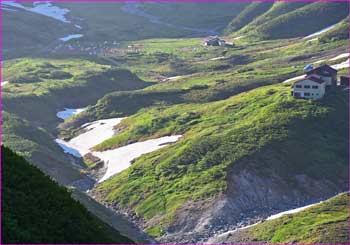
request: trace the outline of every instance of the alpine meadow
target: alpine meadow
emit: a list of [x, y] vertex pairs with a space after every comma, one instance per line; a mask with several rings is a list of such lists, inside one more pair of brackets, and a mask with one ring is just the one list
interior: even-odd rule
[[1, 97], [2, 101], [1, 150], [2, 244], [300, 244], [349, 244], [349, 81], [349, 3], [345, 1], [135, 1], [98, 1], [94, 2], [56, 1], [16, 1], [1, 1], [2, 29]]

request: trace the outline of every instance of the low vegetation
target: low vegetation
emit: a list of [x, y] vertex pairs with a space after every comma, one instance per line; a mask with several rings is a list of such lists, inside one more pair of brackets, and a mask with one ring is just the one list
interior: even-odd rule
[[262, 223], [250, 228], [232, 234], [227, 240], [227, 242], [234, 243], [240, 243], [244, 241], [257, 243], [280, 244], [349, 244], [349, 236], [348, 232], [349, 226], [349, 211], [348, 213], [349, 198], [348, 194], [343, 193], [322, 203], [296, 214], [285, 215], [280, 218]]
[[116, 203], [124, 208], [132, 209], [138, 216], [149, 219], [157, 215], [163, 215], [162, 221], [154, 226], [149, 227], [157, 237], [162, 234], [154, 231], [164, 231], [175, 215], [175, 211], [187, 200], [198, 200], [216, 195], [226, 190], [227, 168], [234, 168], [236, 163], [248, 156], [253, 156], [252, 163], [257, 162], [265, 155], [265, 151], [276, 152], [276, 159], [266, 162], [261, 166], [245, 166], [259, 169], [260, 175], [268, 174], [265, 170], [271, 168], [277, 170], [282, 178], [290, 178], [291, 174], [301, 172], [313, 178], [323, 178], [335, 183], [346, 179], [347, 155], [347, 141], [345, 132], [347, 123], [347, 92], [334, 90], [322, 101], [297, 100], [290, 96], [290, 84], [269, 86], [238, 95], [223, 101], [204, 104], [183, 104], [166, 108], [158, 107], [142, 111], [122, 123], [123, 133], [100, 145], [102, 149], [110, 144], [123, 145], [129, 140], [141, 140], [167, 134], [184, 133], [183, 138], [173, 145], [158, 151], [142, 156], [127, 170], [102, 183], [97, 189], [109, 202]]
[[105, 243], [131, 243], [133, 242], [120, 234], [88, 212], [85, 207], [78, 202], [71, 198], [70, 193], [64, 188], [59, 186], [37, 168], [28, 163], [25, 159], [19, 156], [8, 148], [3, 146], [1, 150], [2, 174], [2, 243], [10, 244], [15, 243]]

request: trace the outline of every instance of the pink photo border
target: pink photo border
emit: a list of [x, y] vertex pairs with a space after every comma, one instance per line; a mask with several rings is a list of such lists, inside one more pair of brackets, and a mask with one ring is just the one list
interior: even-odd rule
[[[350, 4], [349, 0], [259, 0], [261, 1], [256, 0], [250, 1], [252, 0], [126, 0], [128, 1], [122, 0], [52, 0], [51, 2], [82, 2], [80, 3], [89, 2], [144, 2], [275, 2], [279, 1], [290, 2], [349, 2], [349, 14], [350, 12]], [[3, 41], [2, 37], [3, 35], [2, 24], [3, 20], [2, 15], [2, 8], [0, 8], [0, 71], [0, 82], [3, 83], [2, 76], [3, 48]], [[0, 143], [2, 146], [2, 124], [3, 120], [2, 115], [2, 87], [0, 86], [0, 139]], [[1, 166], [2, 157], [1, 146], [0, 148], [0, 200], [2, 200], [2, 164]], [[348, 147], [348, 159], [349, 163], [348, 172], [348, 191], [350, 191], [350, 150]], [[2, 216], [0, 218], [0, 243], [1, 245], [2, 231]], [[350, 54], [350, 31], [349, 29], [348, 47], [348, 51]], [[35, 2], [32, 0], [20, 0], [17, 2]], [[349, 146], [350, 144], [350, 131], [348, 128], [348, 134]], [[2, 201], [0, 201], [0, 213], [2, 214]], [[349, 231], [348, 235], [350, 238], [350, 219], [349, 222]], [[350, 77], [350, 67], [348, 70], [348, 74]], [[350, 213], [350, 204], [347, 211]], [[348, 124], [350, 121], [350, 111], [349, 113], [349, 117]], [[0, 0], [0, 4], [6, 1]], [[244, 244], [247, 245], [258, 245], [256, 244]], [[322, 244], [325, 245], [336, 245], [334, 244]], [[46, 1], [40, 0], [40, 2], [48, 2]], [[348, 198], [350, 203], [350, 194]], [[350, 99], [348, 102], [350, 107]], [[89, 244], [92, 245], [97, 245], [99, 244]], [[348, 19], [349, 23], [350, 25], [350, 19]], [[67, 244], [61, 244], [64, 245], [69, 245]], [[348, 90], [350, 94], [350, 90]], [[105, 244], [100, 244], [101, 245]]]

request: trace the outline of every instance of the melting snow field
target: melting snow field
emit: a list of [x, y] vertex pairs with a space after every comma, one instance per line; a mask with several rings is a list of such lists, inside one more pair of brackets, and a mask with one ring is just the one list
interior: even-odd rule
[[297, 213], [313, 206], [318, 204], [322, 203], [322, 201], [320, 202], [308, 205], [294, 209], [293, 209], [279, 213], [268, 217], [266, 220], [271, 220], [279, 218], [283, 216], [284, 215], [288, 214], [292, 214]]
[[67, 36], [59, 39], [60, 40], [64, 42], [66, 42], [72, 39], [77, 39], [83, 37], [83, 34], [71, 34]]
[[93, 154], [103, 160], [107, 165], [107, 171], [103, 177], [98, 182], [102, 182], [108, 179], [114, 175], [129, 167], [131, 165], [131, 161], [136, 158], [142, 155], [159, 149], [166, 146], [167, 144], [176, 142], [182, 135], [175, 135], [173, 136], [167, 136], [156, 139], [146, 140], [148, 141], [134, 143], [129, 145], [112, 150], [101, 152], [93, 152]]
[[344, 58], [348, 58], [350, 54], [348, 53], [345, 53], [341, 54], [329, 60], [332, 61], [333, 61]]
[[86, 124], [82, 125], [83, 129], [87, 130], [86, 132], [81, 134], [67, 142], [56, 138], [56, 142], [60, 144], [64, 144], [66, 153], [72, 154], [77, 157], [82, 157], [86, 154], [90, 152], [90, 148], [112, 137], [114, 133], [113, 127], [121, 122], [125, 118], [116, 118], [110, 119], [101, 120]]
[[304, 78], [306, 75], [303, 75], [299, 76], [285, 80], [285, 81], [282, 82], [285, 83], [286, 83], [297, 80]]
[[107, 166], [107, 170], [104, 176], [98, 181], [100, 182], [104, 181], [116, 174], [127, 168], [131, 165], [132, 160], [144, 154], [154, 151], [163, 147], [170, 143], [176, 142], [182, 135], [167, 136], [156, 139], [153, 139], [142, 142], [135, 143], [115, 149], [101, 152], [90, 151], [90, 148], [110, 138], [114, 135], [114, 126], [120, 123], [125, 118], [115, 118], [113, 119], [105, 119], [82, 125], [83, 129], [87, 130], [86, 132], [72, 139], [68, 142], [60, 139], [56, 139], [55, 142], [67, 153], [79, 158], [83, 157], [86, 153], [91, 153], [105, 162]]
[[58, 112], [56, 115], [57, 117], [61, 119], [66, 120], [66, 119], [78, 114], [83, 111], [87, 109], [85, 108], [81, 108], [75, 109], [65, 108], [65, 110], [63, 111]]
[[348, 68], [350, 63], [350, 59], [347, 60], [339, 64], [333, 65], [331, 67], [337, 70], [343, 69], [344, 68]]
[[50, 17], [65, 23], [69, 23], [71, 22], [67, 20], [65, 16], [71, 10], [63, 8], [62, 8], [52, 5], [52, 3], [48, 2], [33, 2], [33, 7], [26, 7], [24, 6], [20, 3], [12, 1], [3, 1], [2, 0], [1, 5], [6, 7], [8, 10], [10, 6], [11, 8], [12, 6], [11, 10], [20, 9], [21, 9], [43, 15], [49, 17]]
[[303, 38], [306, 39], [317, 36], [330, 30], [334, 28], [337, 24], [333, 24], [335, 25], [332, 25], [323, 29], [319, 31], [309, 35]]
[[2, 82], [1, 83], [1, 87], [2, 87], [10, 82], [8, 81], [4, 81]]

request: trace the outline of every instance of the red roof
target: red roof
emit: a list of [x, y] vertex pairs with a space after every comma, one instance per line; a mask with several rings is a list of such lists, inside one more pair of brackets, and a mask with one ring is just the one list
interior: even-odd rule
[[295, 82], [296, 83], [307, 80], [310, 80], [317, 83], [321, 84], [325, 82], [325, 81], [321, 79], [314, 76], [307, 76], [307, 77], [300, 79]]
[[323, 72], [327, 72], [331, 74], [336, 74], [337, 72], [337, 70], [326, 64], [321, 66], [320, 66], [311, 70], [307, 72], [308, 75], [313, 74], [320, 74], [320, 72], [323, 76], [324, 75]]

